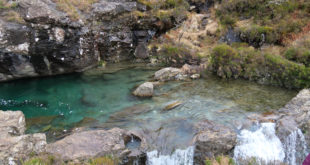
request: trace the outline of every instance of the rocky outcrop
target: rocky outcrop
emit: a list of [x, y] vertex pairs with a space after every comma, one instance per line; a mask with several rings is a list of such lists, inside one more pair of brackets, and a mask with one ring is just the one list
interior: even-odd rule
[[204, 164], [206, 157], [211, 158], [218, 155], [223, 154], [225, 155], [230, 153], [233, 149], [237, 142], [237, 135], [234, 130], [233, 130], [229, 128], [215, 123], [207, 120], [196, 124], [197, 133], [198, 132], [194, 138], [195, 147], [194, 156], [194, 164]]
[[21, 111], [0, 111], [0, 135], [1, 133], [0, 140], [0, 164], [13, 164], [18, 161], [29, 156], [30, 154], [44, 152], [46, 144], [46, 138], [45, 134], [38, 133], [36, 134], [24, 134], [26, 128], [25, 121], [25, 117]]
[[142, 97], [151, 97], [153, 96], [154, 88], [153, 83], [151, 82], [146, 82], [137, 87], [133, 93], [135, 96]]
[[286, 137], [297, 129], [300, 128], [304, 133], [307, 143], [310, 144], [310, 94], [310, 90], [308, 89], [304, 89], [299, 92], [297, 96], [295, 97], [288, 103], [284, 107], [279, 110], [280, 115], [281, 115], [280, 119], [277, 120], [277, 134], [279, 137], [284, 139]]
[[67, 4], [71, 9], [66, 9], [66, 6], [59, 1], [47, 0], [42, 1], [36, 0], [17, 0], [17, 6], [13, 9], [6, 9], [0, 11], [2, 15], [11, 10], [23, 21], [11, 20], [0, 17], [0, 81], [4, 81], [26, 77], [44, 76], [83, 71], [98, 64], [98, 61], [102, 60], [110, 62], [115, 62], [135, 58], [144, 59], [148, 59], [147, 42], [157, 33], [161, 33], [175, 26], [174, 21], [178, 15], [173, 15], [164, 21], [149, 12], [146, 6], [135, 1], [125, 0], [109, 1], [111, 0], [98, 0], [83, 6], [75, 6], [75, 4]]
[[[136, 157], [143, 156], [143, 152], [146, 148], [145, 140], [130, 132], [118, 128], [114, 128], [109, 130], [93, 130], [73, 133], [73, 134], [66, 137], [65, 138], [54, 143], [48, 144], [46, 148], [46, 152], [53, 155], [59, 157], [64, 160], [81, 160], [86, 159], [93, 157], [98, 157], [106, 155], [113, 155], [121, 159], [126, 158], [133, 156]], [[134, 149], [128, 149], [126, 145], [131, 142], [132, 138], [140, 143], [138, 147]]]

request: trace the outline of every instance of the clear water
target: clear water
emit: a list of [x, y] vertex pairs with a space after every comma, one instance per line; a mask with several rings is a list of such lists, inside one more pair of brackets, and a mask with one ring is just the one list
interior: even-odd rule
[[[20, 80], [0, 84], [0, 110], [22, 110], [27, 119], [28, 132], [46, 132], [49, 141], [61, 138], [75, 127], [105, 128], [118, 127], [139, 131], [145, 136], [153, 148], [166, 154], [171, 153], [178, 148], [185, 148], [191, 145], [191, 140], [193, 136], [193, 126], [196, 122], [207, 119], [231, 126], [243, 120], [252, 113], [261, 113], [278, 109], [287, 103], [297, 92], [280, 88], [260, 85], [246, 81], [239, 80], [225, 81], [209, 75], [204, 79], [181, 82], [168, 82], [156, 88], [154, 97], [150, 99], [140, 99], [131, 95], [132, 89], [137, 85], [145, 81], [150, 80], [157, 68], [119, 64], [107, 66], [107, 69], [96, 69], [83, 73], [33, 79]], [[164, 107], [176, 101], [181, 101], [182, 105], [169, 111], [163, 111]]]

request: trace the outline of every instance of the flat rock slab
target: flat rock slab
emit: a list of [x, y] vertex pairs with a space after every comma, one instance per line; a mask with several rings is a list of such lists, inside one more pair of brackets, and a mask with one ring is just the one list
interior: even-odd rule
[[32, 153], [39, 153], [45, 151], [46, 142], [46, 138], [45, 134], [37, 133], [39, 134], [30, 134], [24, 135], [25, 129], [25, 119], [24, 114], [20, 111], [0, 111], [0, 164], [9, 164], [20, 160], [20, 159], [28, 157]]
[[65, 137], [65, 138], [54, 143], [48, 144], [46, 148], [46, 152], [60, 157], [65, 160], [83, 159], [91, 157], [100, 156], [113, 153], [118, 153], [126, 148], [125, 141], [126, 131], [118, 128], [114, 128], [110, 130], [94, 130], [82, 132], [75, 133], [69, 136]]

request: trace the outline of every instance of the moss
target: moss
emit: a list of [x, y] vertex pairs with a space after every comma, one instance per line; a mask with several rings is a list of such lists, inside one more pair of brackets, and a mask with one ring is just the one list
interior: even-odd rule
[[212, 161], [208, 159], [205, 160], [205, 165], [212, 165]]
[[116, 159], [111, 156], [102, 156], [104, 157], [99, 157], [92, 159], [90, 159], [88, 165], [117, 165], [118, 163], [118, 159]]
[[49, 156], [42, 158], [44, 157], [34, 157], [26, 161], [22, 161], [21, 164], [24, 165], [53, 165], [55, 162], [55, 157], [50, 155]]

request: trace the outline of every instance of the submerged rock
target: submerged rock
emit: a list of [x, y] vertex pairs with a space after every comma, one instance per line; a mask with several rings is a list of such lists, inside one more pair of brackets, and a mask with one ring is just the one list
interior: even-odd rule
[[133, 95], [141, 97], [151, 97], [153, 96], [154, 88], [153, 83], [149, 82], [146, 82], [142, 84], [133, 92]]
[[237, 135], [234, 130], [207, 120], [200, 122], [195, 126], [197, 131], [198, 132], [194, 138], [195, 147], [194, 160], [195, 164], [204, 164], [206, 157], [211, 158], [218, 155], [223, 154], [229, 154], [233, 149], [237, 142]]
[[20, 161], [20, 159], [28, 157], [30, 154], [44, 152], [46, 144], [46, 138], [45, 134], [38, 133], [36, 134], [24, 134], [26, 128], [25, 125], [25, 117], [21, 111], [0, 111], [0, 164], [15, 164], [14, 162]]
[[183, 104], [181, 101], [176, 101], [172, 103], [167, 105], [168, 106], [164, 106], [166, 107], [162, 110], [167, 111], [168, 111], [173, 109]]

